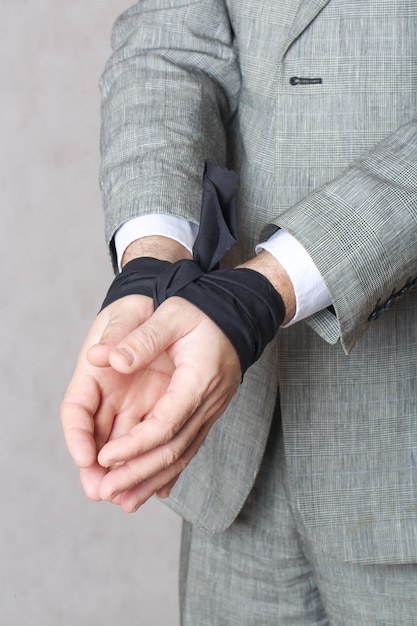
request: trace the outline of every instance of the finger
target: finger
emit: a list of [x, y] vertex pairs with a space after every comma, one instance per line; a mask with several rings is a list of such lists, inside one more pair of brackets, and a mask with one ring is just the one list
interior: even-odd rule
[[127, 335], [134, 329], [139, 326], [151, 316], [153, 312], [153, 306], [152, 299], [145, 296], [135, 295], [131, 295], [120, 299], [110, 305], [99, 314], [107, 319], [106, 325], [102, 333], [97, 342], [88, 349], [87, 354], [87, 358], [90, 363], [97, 367], [105, 367], [109, 365], [109, 355], [111, 350]]
[[[113, 439], [106, 444], [99, 453], [98, 460], [101, 465], [107, 468], [117, 463], [131, 460], [173, 439], [189, 418], [194, 414], [201, 404], [207, 388], [200, 378], [197, 371], [193, 368], [184, 367], [178, 369], [173, 373], [171, 381], [165, 394], [157, 402], [149, 414], [126, 435]], [[205, 397], [206, 403], [210, 400]]]
[[95, 462], [91, 467], [87, 468], [82, 468], [80, 471], [80, 481], [82, 485], [84, 491], [86, 495], [90, 500], [97, 501], [101, 501], [100, 492], [100, 486], [103, 479], [106, 473], [104, 469]]
[[112, 439], [101, 450], [98, 457], [99, 463], [104, 467], [109, 467], [117, 463], [129, 461], [172, 440], [190, 418], [205, 420], [218, 412], [219, 407], [227, 405], [239, 386], [240, 380], [240, 375], [239, 371], [229, 379], [225, 376], [220, 377], [218, 372], [207, 380], [207, 374], [204, 367], [197, 368], [193, 362], [189, 365], [183, 365], [174, 372], [166, 393], [161, 397], [147, 416], [128, 433], [124, 436]]
[[112, 367], [116, 370], [123, 373], [130, 373], [145, 367], [161, 354], [171, 345], [182, 337], [193, 331], [201, 319], [203, 315], [197, 308], [180, 298], [172, 297], [165, 301], [148, 320], [129, 334], [110, 352], [109, 361]]
[[176, 464], [165, 469], [143, 482], [121, 494], [120, 499], [120, 504], [124, 511], [129, 512], [134, 512], [155, 494], [157, 494], [169, 485], [171, 489], [185, 468], [186, 468], [201, 446], [205, 439], [211, 427], [211, 424], [205, 424], [196, 437], [193, 442]]
[[[103, 398], [95, 417], [96, 435], [98, 450], [108, 441], [122, 436], [129, 432], [148, 415], [149, 411], [153, 408], [158, 400], [167, 390], [174, 368], [172, 361], [165, 352], [146, 369], [133, 374], [133, 378], [129, 375], [121, 374], [109, 368], [100, 371], [103, 390], [108, 393]], [[106, 382], [106, 374], [112, 377], [110, 381]], [[113, 393], [109, 392], [113, 387]]]
[[100, 401], [99, 392], [95, 380], [88, 376], [79, 376], [75, 375], [72, 380], [64, 397], [61, 407], [61, 420], [63, 428], [65, 440], [69, 451], [75, 462], [78, 467], [83, 468], [89, 467], [96, 461], [97, 449], [94, 434], [94, 416]]
[[117, 420], [117, 411], [112, 402], [112, 401], [103, 398], [94, 416], [94, 436], [97, 452], [100, 451], [107, 441], [114, 427], [115, 420]]
[[108, 472], [103, 481], [100, 488], [100, 497], [105, 500], [113, 500], [116, 495], [127, 491], [138, 485], [144, 483], [163, 472], [167, 472], [168, 479], [159, 483], [155, 490], [166, 485], [184, 470], [185, 465], [188, 461], [187, 450], [197, 450], [201, 442], [202, 433], [207, 433], [215, 421], [224, 411], [231, 398], [227, 398], [219, 407], [216, 413], [210, 415], [210, 419], [206, 420], [201, 410], [189, 421], [173, 440], [134, 459], [123, 464]]
[[168, 498], [172, 490], [179, 478], [179, 475], [176, 477], [163, 487], [157, 490], [155, 493], [160, 499], [163, 499]]

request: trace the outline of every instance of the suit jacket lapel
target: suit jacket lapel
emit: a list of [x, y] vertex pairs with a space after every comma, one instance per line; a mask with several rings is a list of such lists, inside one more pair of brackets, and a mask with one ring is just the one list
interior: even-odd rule
[[331, 0], [302, 0], [290, 31], [284, 50], [284, 55], [288, 49], [292, 44]]

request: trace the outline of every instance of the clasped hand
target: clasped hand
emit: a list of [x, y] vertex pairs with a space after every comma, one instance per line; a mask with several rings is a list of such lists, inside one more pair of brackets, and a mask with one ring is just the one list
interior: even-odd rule
[[145, 296], [131, 295], [120, 299], [103, 310], [94, 322], [80, 353], [76, 367], [62, 403], [61, 414], [67, 446], [80, 471], [81, 481], [86, 495], [93, 500], [107, 500], [121, 505], [125, 511], [134, 511], [155, 493], [162, 498], [167, 496], [181, 473], [199, 449], [211, 427], [224, 411], [238, 388], [242, 373], [236, 351], [221, 330], [202, 312], [192, 304], [178, 297], [169, 298], [154, 313], [152, 300]]

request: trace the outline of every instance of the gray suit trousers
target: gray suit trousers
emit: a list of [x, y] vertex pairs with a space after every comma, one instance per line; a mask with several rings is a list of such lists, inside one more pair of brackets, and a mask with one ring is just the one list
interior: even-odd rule
[[222, 534], [211, 534], [184, 521], [181, 566], [181, 626], [275, 626], [280, 625], [307, 626], [410, 626], [416, 624], [417, 594], [417, 565], [369, 565], [344, 562], [325, 553], [310, 540], [291, 493], [291, 485], [287, 474], [280, 421], [278, 417], [274, 422], [265, 457], [257, 481], [243, 509], [234, 524]]

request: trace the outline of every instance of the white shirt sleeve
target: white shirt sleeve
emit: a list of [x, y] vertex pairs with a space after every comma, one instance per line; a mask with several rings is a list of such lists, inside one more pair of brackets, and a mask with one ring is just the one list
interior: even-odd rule
[[[293, 284], [296, 300], [296, 312], [293, 319], [285, 326], [289, 326], [331, 305], [331, 298], [324, 282], [316, 266], [308, 253], [298, 241], [287, 232], [283, 230], [278, 230], [265, 242], [260, 243], [256, 248], [256, 253], [265, 250], [272, 254], [286, 270]], [[150, 214], [133, 218], [122, 225], [115, 234], [115, 246], [120, 270], [123, 254], [129, 244], [135, 240], [145, 236], [160, 235], [176, 240], [191, 252], [198, 232], [198, 225], [179, 217], [163, 214]]]
[[126, 222], [116, 231], [115, 238], [115, 247], [117, 256], [119, 271], [121, 268], [121, 262], [124, 252], [130, 243], [142, 237], [158, 235], [167, 237], [175, 240], [180, 243], [191, 253], [198, 231], [198, 225], [178, 217], [165, 214], [149, 214], [142, 216], [136, 217]]

